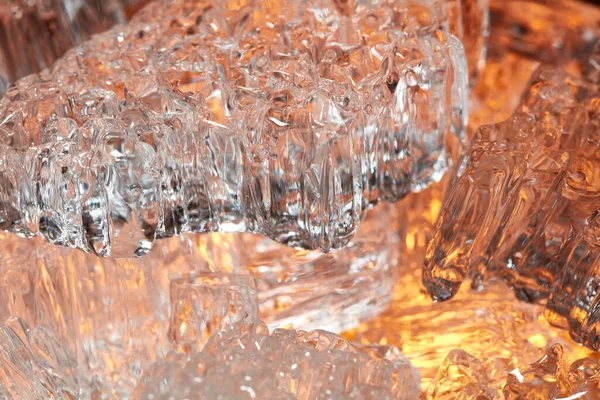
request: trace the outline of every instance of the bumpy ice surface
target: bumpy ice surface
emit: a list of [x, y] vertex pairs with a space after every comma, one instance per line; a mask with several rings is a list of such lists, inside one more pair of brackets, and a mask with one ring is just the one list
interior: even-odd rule
[[0, 228], [25, 236], [39, 235], [54, 244], [80, 248], [104, 256], [139, 256], [148, 252], [155, 240], [182, 232], [235, 231], [257, 232], [295, 247], [328, 249], [342, 247], [351, 239], [366, 208], [382, 200], [394, 201], [440, 178], [447, 165], [447, 143], [462, 135], [466, 119], [467, 71], [462, 43], [446, 31], [442, 2], [382, 1], [353, 4], [328, 0], [314, 0], [290, 4], [280, 1], [179, 1], [157, 1], [139, 13], [129, 25], [113, 28], [69, 52], [50, 69], [20, 81], [0, 100]]

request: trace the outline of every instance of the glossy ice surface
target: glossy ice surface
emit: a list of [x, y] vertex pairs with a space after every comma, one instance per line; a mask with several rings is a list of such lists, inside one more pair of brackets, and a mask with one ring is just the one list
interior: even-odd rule
[[[39, 239], [24, 239], [8, 233], [0, 236], [0, 320], [18, 321], [31, 332], [29, 341], [46, 343], [44, 348], [55, 362], [61, 377], [54, 388], [75, 393], [77, 388], [82, 391], [81, 400], [94, 394], [104, 398], [129, 398], [146, 365], [161, 362], [170, 350], [190, 354], [202, 347], [210, 335], [246, 314], [255, 319], [261, 318], [270, 326], [310, 330], [319, 328], [338, 332], [380, 312], [388, 305], [397, 275], [398, 234], [381, 223], [392, 219], [394, 215], [389, 206], [383, 205], [369, 212], [352, 242], [344, 248], [325, 254], [319, 252], [295, 250], [256, 235], [215, 233], [201, 235], [185, 234], [160, 241], [146, 257], [125, 259], [103, 258], [77, 250], [54, 246]], [[12, 371], [12, 364], [22, 357], [20, 347], [6, 349], [7, 358], [0, 359], [0, 368]], [[14, 385], [13, 397], [23, 382], [17, 372], [9, 372], [3, 385]]]
[[[407, 231], [403, 236], [402, 256], [400, 260], [399, 277], [389, 308], [380, 315], [345, 333], [345, 337], [354, 342], [394, 345], [418, 368], [422, 378], [422, 388], [431, 391], [437, 376], [444, 373], [444, 385], [463, 389], [466, 381], [461, 377], [464, 372], [447, 374], [444, 360], [452, 354], [470, 354], [466, 361], [476, 363], [470, 366], [470, 381], [497, 394], [501, 390], [511, 371], [535, 361], [554, 345], [561, 345], [566, 359], [575, 360], [595, 356], [592, 350], [579, 345], [569, 338], [568, 332], [554, 327], [546, 320], [544, 306], [520, 302], [500, 280], [488, 281], [483, 289], [472, 289], [469, 282], [465, 282], [455, 297], [447, 302], [434, 303], [421, 285], [421, 269], [427, 244], [443, 201], [448, 178], [437, 184], [420, 193], [409, 195], [405, 204], [406, 212], [401, 212], [400, 216], [405, 221]], [[429, 398], [455, 399], [452, 395], [443, 396], [440, 388]], [[480, 382], [480, 376], [485, 376], [485, 382]]]
[[597, 137], [600, 132], [598, 106], [600, 102], [598, 48], [577, 65], [578, 75], [572, 75], [557, 67], [543, 66], [535, 72], [513, 116], [505, 122], [479, 129], [453, 183], [427, 254], [423, 280], [431, 295], [438, 300], [445, 300], [454, 295], [463, 279], [472, 274], [476, 286], [485, 277], [497, 275], [503, 277], [521, 299], [534, 302], [547, 300], [551, 322], [568, 328], [575, 339], [595, 349], [600, 347], [596, 334], [597, 273], [596, 268], [598, 185]]
[[500, 386], [494, 384], [489, 375], [489, 368], [481, 361], [463, 350], [452, 350], [441, 366], [437, 376], [427, 391], [426, 399], [464, 399], [515, 400], [548, 400], [572, 399], [589, 400], [597, 399], [600, 394], [600, 362], [591, 358], [585, 358], [577, 360], [570, 365], [561, 345], [553, 345], [540, 359], [527, 365], [520, 366], [510, 371], [505, 382]]
[[[570, 341], [563, 330], [552, 328], [544, 317], [544, 306], [518, 302], [499, 280], [519, 281], [521, 272], [507, 275], [501, 269], [488, 271], [497, 278], [469, 289], [468, 281], [450, 302], [433, 304], [421, 286], [420, 268], [432, 226], [443, 203], [447, 180], [420, 193], [410, 193], [392, 211], [389, 206], [372, 209], [348, 245], [325, 254], [312, 250], [292, 249], [260, 235], [220, 233], [205, 235], [183, 235], [159, 241], [144, 259], [97, 258], [90, 254], [10, 236], [3, 237], [0, 246], [0, 315], [6, 322], [0, 330], [0, 396], [19, 398], [186, 398], [223, 396], [227, 398], [418, 398], [420, 376], [398, 351], [396, 345], [420, 371], [423, 399], [597, 399], [600, 366], [591, 351]], [[563, 291], [549, 291], [552, 323], [569, 322], [591, 344], [595, 330], [593, 293], [595, 272], [595, 219], [591, 218], [576, 232], [568, 258], [573, 268]], [[518, 97], [535, 62], [511, 55], [490, 61], [470, 99], [475, 122], [488, 123], [506, 119], [519, 102]], [[333, 333], [277, 330], [269, 334], [264, 324], [256, 321], [259, 313], [273, 325], [325, 325], [337, 331], [383, 307], [396, 276], [401, 276], [388, 311], [344, 335], [364, 345], [351, 344]], [[398, 240], [402, 243], [398, 270], [391, 270]], [[587, 109], [585, 99], [573, 109]], [[552, 110], [546, 110], [544, 117], [552, 118]], [[551, 91], [553, 99], [564, 100]]]
[[[399, 264], [399, 277], [390, 307], [379, 316], [343, 334], [350, 340], [365, 343], [376, 343], [397, 346], [418, 369], [422, 378], [423, 398], [438, 399], [503, 399], [503, 389], [508, 385], [521, 398], [541, 399], [574, 397], [580, 399], [595, 399], [598, 395], [597, 354], [571, 340], [567, 331], [552, 326], [547, 320], [545, 306], [520, 302], [500, 279], [487, 280], [483, 287], [470, 288], [470, 282], [465, 282], [456, 296], [447, 302], [433, 303], [428, 293], [421, 285], [421, 268], [429, 241], [445, 196], [451, 175], [420, 193], [410, 194], [401, 204], [398, 221], [402, 246]], [[496, 123], [510, 117], [538, 61], [513, 53], [493, 52], [470, 97], [470, 116], [477, 124]], [[541, 373], [535, 362], [552, 349], [557, 344], [562, 350], [558, 369], [547, 363]], [[520, 384], [518, 374], [511, 372], [517, 369], [523, 376], [524, 385]], [[585, 384], [582, 375], [590, 377]], [[565, 369], [570, 376], [565, 380]]]
[[441, 177], [447, 166], [446, 141], [463, 135], [466, 118], [467, 72], [462, 44], [442, 28], [443, 15], [436, 3], [395, 1], [353, 5], [317, 0], [285, 6], [283, 2], [192, 1], [154, 2], [128, 24], [98, 35], [58, 61], [52, 69], [18, 82], [0, 102], [0, 157], [3, 167], [0, 177], [0, 228], [25, 236], [39, 235], [54, 244], [75, 247], [104, 256], [140, 256], [148, 252], [155, 240], [183, 232], [237, 231], [258, 232], [290, 246], [328, 250], [346, 245], [354, 234], [365, 209], [381, 200], [395, 201]]

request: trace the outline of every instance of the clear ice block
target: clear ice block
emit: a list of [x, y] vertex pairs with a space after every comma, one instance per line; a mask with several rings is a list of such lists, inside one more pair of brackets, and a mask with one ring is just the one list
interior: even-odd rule
[[381, 200], [394, 201], [439, 179], [447, 167], [447, 142], [463, 135], [466, 120], [467, 72], [462, 43], [446, 31], [438, 3], [401, 1], [364, 2], [351, 9], [332, 1], [307, 1], [284, 7], [280, 1], [235, 2], [183, 1], [153, 3], [137, 14], [131, 23], [96, 36], [61, 59], [51, 69], [19, 81], [0, 101], [0, 228], [25, 236], [40, 236], [54, 244], [75, 247], [104, 256], [139, 256], [147, 253], [156, 240], [184, 232], [239, 231], [260, 233], [293, 247], [328, 250], [348, 244], [365, 210]]

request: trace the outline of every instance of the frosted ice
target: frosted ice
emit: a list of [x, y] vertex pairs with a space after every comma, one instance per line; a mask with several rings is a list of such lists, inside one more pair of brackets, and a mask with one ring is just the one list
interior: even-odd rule
[[324, 331], [309, 332], [278, 329], [271, 334], [262, 322], [248, 325], [233, 325], [231, 329], [212, 336], [202, 351], [188, 358], [179, 354], [173, 354], [150, 368], [133, 395], [137, 400], [181, 398], [198, 399], [204, 398], [257, 399], [417, 399], [420, 392], [419, 375], [415, 368], [392, 346], [370, 346], [354, 347], [340, 336]]
[[447, 166], [446, 142], [463, 135], [466, 118], [467, 74], [462, 43], [445, 31], [441, 3], [394, 1], [365, 2], [349, 8], [332, 1], [314, 0], [286, 5], [279, 1], [182, 1], [158, 1], [140, 12], [129, 25], [117, 27], [94, 38], [68, 53], [49, 70], [20, 80], [0, 101], [0, 228], [25, 236], [40, 235], [51, 243], [79, 248], [105, 256], [140, 256], [148, 252], [155, 240], [184, 232], [233, 231], [257, 232], [294, 247], [328, 250], [344, 246], [351, 239], [365, 210], [381, 200], [394, 201], [439, 179]]

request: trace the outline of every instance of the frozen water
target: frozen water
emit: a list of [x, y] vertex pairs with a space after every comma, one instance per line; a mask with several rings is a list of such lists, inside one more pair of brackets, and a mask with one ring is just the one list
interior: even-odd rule
[[365, 2], [350, 8], [328, 0], [297, 1], [291, 6], [281, 1], [178, 1], [157, 1], [138, 13], [131, 23], [96, 36], [57, 61], [53, 68], [19, 81], [0, 101], [0, 228], [25, 236], [39, 235], [53, 244], [75, 247], [104, 256], [140, 256], [148, 252], [155, 240], [184, 232], [241, 231], [260, 233], [294, 247], [328, 250], [344, 246], [351, 239], [365, 210], [381, 200], [395, 201], [441, 177], [448, 163], [446, 143], [463, 136], [466, 118], [467, 70], [462, 43], [446, 31], [443, 9], [438, 2], [387, 1]]

